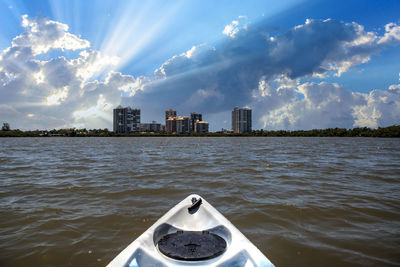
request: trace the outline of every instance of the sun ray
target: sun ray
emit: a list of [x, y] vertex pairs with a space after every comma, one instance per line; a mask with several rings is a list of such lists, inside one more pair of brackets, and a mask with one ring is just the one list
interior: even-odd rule
[[55, 20], [59, 22], [66, 22], [66, 18], [65, 15], [66, 9], [61, 6], [62, 5], [62, 1], [49, 1], [49, 5], [50, 5], [51, 12]]
[[151, 9], [149, 2], [145, 2], [148, 3], [140, 9], [133, 2], [128, 6], [121, 10], [122, 7], [119, 7], [117, 12], [120, 14], [112, 24], [117, 26], [109, 29], [107, 33], [104, 37], [104, 41], [101, 47], [101, 51], [107, 54], [111, 53], [115, 53], [115, 56], [120, 51], [122, 47], [127, 45], [128, 39], [136, 35], [141, 22], [150, 11]]
[[[10, 57], [4, 60], [9, 61], [7, 62], [11, 63], [11, 69], [15, 68], [20, 69], [16, 72], [21, 73], [27, 73], [31, 71], [26, 65], [25, 62], [21, 62], [21, 61], [14, 58], [10, 58]], [[0, 54], [0, 60], [2, 60], [2, 56]], [[12, 74], [15, 71], [11, 71]]]
[[121, 58], [118, 68], [122, 67], [127, 63], [159, 34], [177, 12], [182, 4], [182, 1], [176, 1], [174, 5], [170, 5], [167, 10], [164, 11], [162, 16], [149, 22], [151, 24], [146, 24], [154, 7], [150, 4], [147, 4], [140, 9], [136, 9], [136, 5], [132, 4], [124, 8], [115, 27], [110, 28], [105, 36], [103, 43], [100, 50], [107, 55], [115, 55]]
[[21, 6], [21, 2], [10, 1], [8, 0], [3, 0], [4, 5], [7, 7], [9, 11], [16, 19], [18, 21], [20, 20], [22, 15], [24, 14], [24, 13], [20, 11], [26, 9], [22, 7]]

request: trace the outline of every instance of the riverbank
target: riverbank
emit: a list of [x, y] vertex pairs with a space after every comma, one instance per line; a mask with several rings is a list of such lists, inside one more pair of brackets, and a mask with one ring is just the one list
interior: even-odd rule
[[46, 131], [48, 130], [40, 131], [41, 130], [32, 131], [26, 131], [16, 130], [0, 131], [0, 137], [143, 137], [186, 137], [190, 136], [207, 137], [226, 137], [249, 136], [282, 137], [387, 137], [396, 138], [400, 137], [400, 126], [396, 125], [382, 128], [372, 129], [366, 127], [349, 129], [341, 128], [316, 129], [310, 130], [298, 130], [294, 131], [280, 130], [273, 131], [261, 130], [256, 130], [251, 133], [240, 134], [228, 132], [213, 132], [197, 134], [196, 133], [186, 134], [174, 134], [163, 132], [146, 132], [131, 134], [117, 134], [107, 129], [92, 129], [88, 130], [84, 129], [63, 129]]

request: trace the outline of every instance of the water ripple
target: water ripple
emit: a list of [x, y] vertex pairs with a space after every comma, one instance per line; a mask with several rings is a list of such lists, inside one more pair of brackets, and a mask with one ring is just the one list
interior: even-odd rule
[[278, 266], [319, 266], [400, 266], [399, 250], [400, 246], [400, 139], [342, 138], [194, 138], [7, 138], [0, 141], [0, 266], [50, 265], [65, 266], [75, 265], [103, 266], [175, 204], [192, 192], [203, 196], [229, 219]]

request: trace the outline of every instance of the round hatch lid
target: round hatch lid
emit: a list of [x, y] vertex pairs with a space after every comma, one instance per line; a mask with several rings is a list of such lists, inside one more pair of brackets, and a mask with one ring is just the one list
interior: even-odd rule
[[159, 240], [158, 245], [158, 249], [165, 255], [174, 259], [188, 261], [198, 261], [212, 259], [224, 253], [226, 249], [226, 241], [221, 237], [207, 231], [178, 231], [174, 233], [166, 235]]

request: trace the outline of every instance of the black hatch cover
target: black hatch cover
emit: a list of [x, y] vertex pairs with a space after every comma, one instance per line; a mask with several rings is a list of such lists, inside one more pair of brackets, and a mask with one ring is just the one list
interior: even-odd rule
[[211, 233], [207, 231], [178, 231], [171, 234], [166, 235], [159, 240], [158, 245], [159, 250], [165, 255], [171, 258], [179, 260], [190, 261], [198, 261], [211, 259], [216, 257], [222, 254], [226, 249], [226, 241], [221, 237], [215, 234]]

